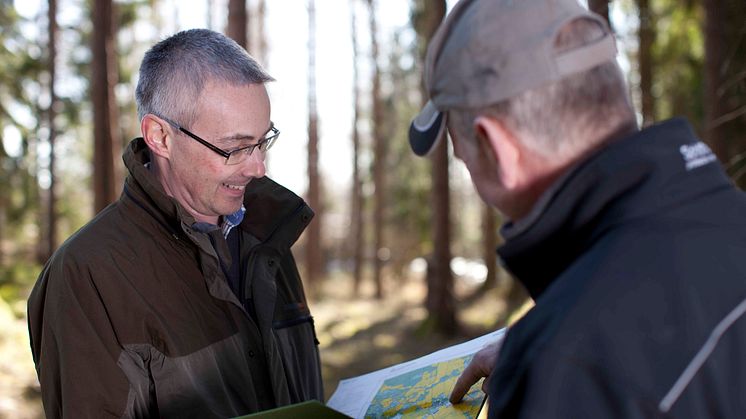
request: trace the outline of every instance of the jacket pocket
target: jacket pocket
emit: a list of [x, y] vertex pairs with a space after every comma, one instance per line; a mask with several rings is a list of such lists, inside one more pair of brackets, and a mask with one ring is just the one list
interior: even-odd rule
[[295, 304], [294, 307], [284, 307], [282, 316], [273, 322], [273, 332], [278, 342], [292, 401], [297, 402], [312, 399], [323, 401], [323, 387], [321, 379], [321, 372], [318, 345], [312, 316], [305, 305]]

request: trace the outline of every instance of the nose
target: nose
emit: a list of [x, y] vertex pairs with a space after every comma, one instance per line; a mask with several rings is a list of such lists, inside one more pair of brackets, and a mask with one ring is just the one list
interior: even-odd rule
[[246, 158], [244, 162], [242, 162], [241, 174], [246, 177], [257, 178], [263, 177], [266, 173], [265, 159], [265, 155], [263, 151], [259, 150], [254, 150], [254, 152]]

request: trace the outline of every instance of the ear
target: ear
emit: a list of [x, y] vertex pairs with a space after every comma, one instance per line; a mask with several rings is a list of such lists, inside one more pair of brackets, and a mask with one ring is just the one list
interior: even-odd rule
[[152, 114], [146, 114], [141, 121], [141, 131], [144, 139], [151, 152], [158, 156], [168, 159], [170, 155], [170, 141], [172, 137], [172, 128], [166, 121]]
[[521, 164], [524, 151], [522, 145], [510, 130], [501, 122], [495, 119], [483, 115], [477, 117], [474, 121], [474, 129], [480, 142], [483, 142], [483, 147], [488, 153], [492, 153], [490, 157], [496, 161], [498, 167], [500, 179], [503, 186], [508, 190], [514, 190], [520, 186], [523, 173], [523, 168]]

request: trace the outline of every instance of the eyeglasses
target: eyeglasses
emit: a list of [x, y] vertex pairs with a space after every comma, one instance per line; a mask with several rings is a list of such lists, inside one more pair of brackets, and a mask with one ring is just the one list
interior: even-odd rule
[[253, 153], [254, 149], [259, 148], [260, 151], [265, 152], [273, 146], [280, 133], [280, 131], [275, 127], [273, 122], [270, 121], [270, 128], [264, 136], [257, 143], [242, 147], [229, 151], [219, 148], [184, 128], [178, 124], [166, 118], [161, 117], [175, 128], [226, 159], [225, 162], [226, 165], [233, 165], [241, 163]]

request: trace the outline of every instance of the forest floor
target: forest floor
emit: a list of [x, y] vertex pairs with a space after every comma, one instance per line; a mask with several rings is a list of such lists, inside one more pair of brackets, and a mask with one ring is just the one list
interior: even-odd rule
[[[506, 306], [503, 301], [504, 290], [499, 287], [478, 293], [478, 285], [458, 278], [455, 285], [459, 320], [462, 326], [456, 336], [448, 337], [427, 331], [423, 326], [427, 313], [422, 304], [427, 293], [423, 278], [413, 278], [396, 282], [392, 278], [385, 282], [385, 298], [380, 300], [373, 298], [373, 284], [363, 283], [359, 297], [352, 298], [352, 282], [349, 276], [340, 274], [330, 276], [310, 303], [320, 344], [326, 399], [330, 397], [341, 379], [352, 377], [425, 355], [438, 349], [455, 344], [494, 330], [498, 325], [497, 320], [506, 318]], [[0, 298], [0, 418], [29, 419], [43, 418], [38, 383], [30, 354], [25, 314], [25, 301], [20, 301], [10, 306]]]

